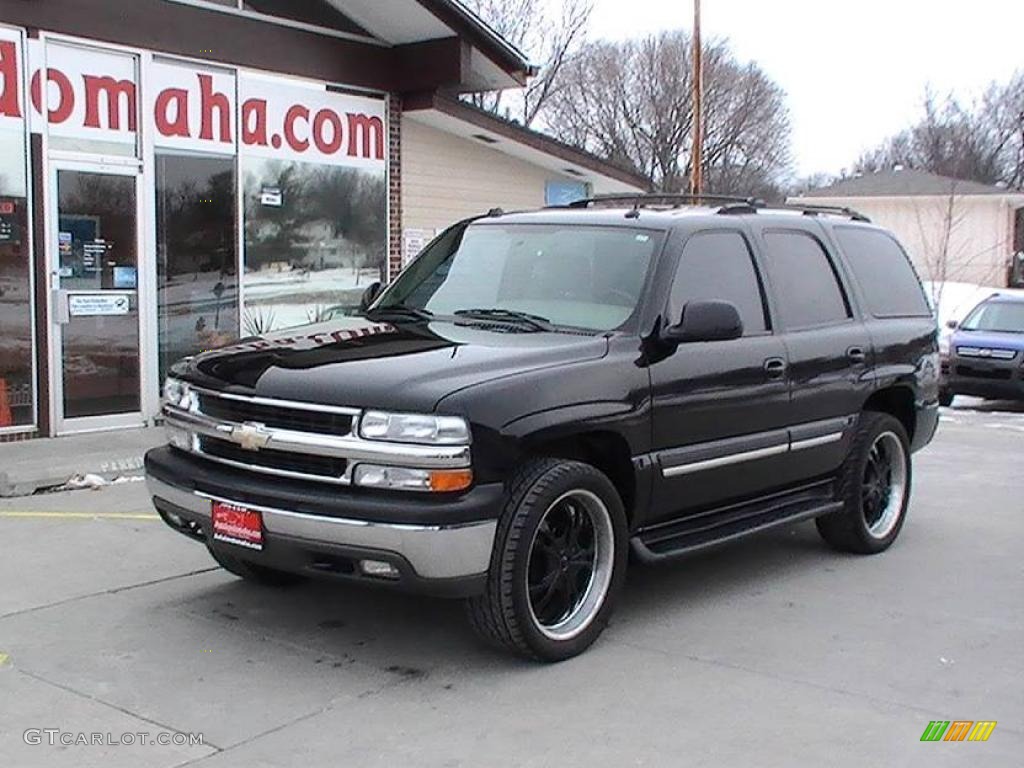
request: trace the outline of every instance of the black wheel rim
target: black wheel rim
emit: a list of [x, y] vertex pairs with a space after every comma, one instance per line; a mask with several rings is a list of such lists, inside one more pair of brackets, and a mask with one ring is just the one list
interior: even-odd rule
[[894, 433], [886, 432], [876, 438], [869, 451], [864, 470], [861, 489], [861, 500], [864, 520], [870, 534], [878, 538], [885, 538], [895, 526], [901, 514], [906, 493], [906, 458], [902, 443]]
[[598, 497], [586, 490], [567, 493], [549, 507], [539, 524], [533, 538], [527, 571], [527, 589], [531, 612], [538, 628], [543, 634], [558, 640], [569, 639], [585, 629], [602, 605], [611, 577], [613, 559], [611, 542], [613, 535], [607, 509]]

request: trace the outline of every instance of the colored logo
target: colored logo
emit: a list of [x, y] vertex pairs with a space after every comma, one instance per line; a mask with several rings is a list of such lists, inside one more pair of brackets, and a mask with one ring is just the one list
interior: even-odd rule
[[921, 737], [920, 741], [987, 741], [997, 725], [997, 721], [930, 721]]

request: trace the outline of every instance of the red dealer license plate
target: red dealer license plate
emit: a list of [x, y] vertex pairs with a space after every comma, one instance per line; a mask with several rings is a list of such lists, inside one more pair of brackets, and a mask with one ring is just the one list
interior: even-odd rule
[[263, 535], [262, 518], [260, 512], [247, 509], [243, 506], [214, 501], [212, 505], [212, 527], [214, 539], [258, 550], [263, 549]]

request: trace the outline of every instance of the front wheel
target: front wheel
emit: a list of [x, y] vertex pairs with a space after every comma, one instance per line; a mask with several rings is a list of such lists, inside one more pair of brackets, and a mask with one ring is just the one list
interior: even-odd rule
[[576, 461], [541, 459], [525, 466], [512, 482], [508, 499], [498, 526], [486, 591], [466, 602], [470, 622], [481, 637], [517, 654], [546, 661], [558, 661], [577, 655], [590, 646], [604, 630], [623, 581], [627, 557], [627, 527], [622, 501], [609, 479], [595, 468]]
[[818, 518], [815, 523], [820, 534], [834, 549], [862, 554], [874, 554], [885, 550], [895, 541], [904, 523], [911, 490], [911, 458], [907, 433], [900, 421], [889, 414], [867, 411], [860, 416], [851, 450], [841, 470], [839, 480], [839, 496], [844, 505], [841, 510]]

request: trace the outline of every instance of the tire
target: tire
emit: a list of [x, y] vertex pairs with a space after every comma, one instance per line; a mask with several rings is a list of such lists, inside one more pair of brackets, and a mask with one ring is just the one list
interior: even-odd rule
[[951, 406], [955, 396], [953, 393], [944, 390], [939, 392], [939, 402], [940, 406], [947, 407]]
[[267, 587], [282, 587], [293, 586], [306, 580], [303, 576], [247, 562], [212, 547], [207, 548], [215, 561], [223, 568], [229, 572], [247, 581]]
[[910, 495], [912, 476], [912, 462], [906, 430], [898, 420], [889, 414], [867, 411], [860, 415], [850, 452], [841, 469], [839, 477], [839, 499], [845, 505], [839, 511], [817, 518], [816, 523], [820, 535], [833, 549], [860, 554], [875, 554], [888, 549], [897, 538], [905, 521]]
[[493, 645], [522, 656], [548, 662], [564, 660], [582, 653], [596, 640], [606, 626], [623, 583], [628, 555], [627, 526], [623, 504], [611, 481], [593, 466], [570, 460], [540, 459], [524, 465], [513, 479], [497, 529], [485, 593], [466, 601], [467, 615], [477, 634]]

